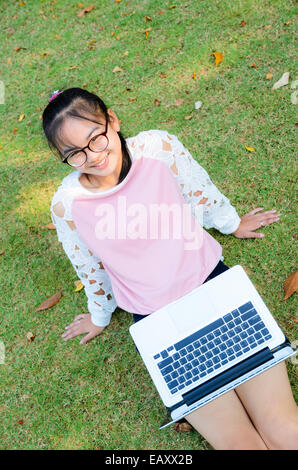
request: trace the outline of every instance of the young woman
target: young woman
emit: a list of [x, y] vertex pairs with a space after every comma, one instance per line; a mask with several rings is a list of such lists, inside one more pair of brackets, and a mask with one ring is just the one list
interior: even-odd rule
[[[224, 264], [220, 244], [202, 228], [200, 243], [197, 249], [185, 250], [184, 239], [148, 239], [148, 232], [127, 219], [127, 214], [134, 216], [139, 213], [138, 223], [143, 220], [138, 211], [160, 204], [171, 205], [182, 209], [185, 202], [191, 210], [193, 224], [203, 215], [202, 223], [205, 228], [215, 228], [224, 234], [231, 234], [239, 238], [260, 238], [264, 235], [254, 230], [278, 221], [280, 216], [275, 210], [262, 212], [263, 208], [256, 208], [240, 218], [230, 201], [214, 185], [205, 171], [176, 137], [163, 130], [140, 131], [136, 136], [125, 139], [120, 131], [120, 122], [115, 113], [96, 95], [80, 88], [70, 88], [53, 94], [43, 114], [43, 129], [50, 147], [62, 163], [66, 163], [75, 168], [62, 182], [52, 199], [51, 214], [60, 241], [78, 276], [82, 280], [88, 300], [88, 314], [77, 315], [62, 336], [65, 341], [87, 332], [80, 344], [83, 344], [100, 334], [109, 323], [113, 312], [118, 305], [123, 309], [134, 314], [134, 320], [138, 321], [159, 308], [176, 299], [229, 268]], [[284, 361], [185, 417], [199, 433], [206, 438], [215, 449], [298, 449], [298, 415], [288, 378]], [[99, 223], [99, 216], [105, 214], [104, 223]]]

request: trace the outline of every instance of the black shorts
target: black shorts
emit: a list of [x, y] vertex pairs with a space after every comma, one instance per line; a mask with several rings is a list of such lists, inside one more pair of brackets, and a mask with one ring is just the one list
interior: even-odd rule
[[[204, 283], [215, 277], [220, 274], [229, 269], [231, 269], [221, 261], [219, 261], [219, 262], [214, 269], [209, 275], [204, 282]], [[134, 320], [136, 322], [141, 320], [147, 316], [148, 315], [144, 315], [136, 314], [137, 313], [133, 314]], [[139, 352], [137, 348], [135, 349]]]

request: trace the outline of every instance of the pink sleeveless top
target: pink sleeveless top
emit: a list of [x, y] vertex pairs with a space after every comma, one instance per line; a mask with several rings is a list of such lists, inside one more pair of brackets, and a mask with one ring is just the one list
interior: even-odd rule
[[182, 195], [178, 184], [165, 162], [154, 159], [142, 157], [133, 161], [131, 168], [125, 179], [111, 190], [75, 197], [72, 203], [72, 216], [81, 239], [89, 249], [99, 257], [110, 278], [113, 292], [118, 306], [128, 312], [146, 315], [183, 296], [202, 284], [218, 263], [222, 254], [221, 245], [199, 225]]

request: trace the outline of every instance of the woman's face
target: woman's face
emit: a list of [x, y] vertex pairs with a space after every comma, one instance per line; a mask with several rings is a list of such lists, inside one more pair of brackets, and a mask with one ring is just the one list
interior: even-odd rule
[[[82, 173], [86, 173], [100, 177], [105, 177], [111, 175], [119, 176], [122, 166], [122, 155], [121, 142], [117, 132], [120, 130], [120, 124], [118, 119], [114, 112], [108, 109], [108, 113], [111, 118], [107, 128], [108, 145], [105, 150], [97, 152], [92, 152], [89, 148], [84, 149], [87, 155], [87, 159], [85, 163], [78, 168]], [[99, 124], [83, 119], [68, 117], [65, 121], [61, 130], [64, 146], [60, 151], [65, 157], [72, 154], [73, 152], [81, 149], [86, 146], [93, 137], [105, 131], [106, 120], [105, 117], [94, 118]]]

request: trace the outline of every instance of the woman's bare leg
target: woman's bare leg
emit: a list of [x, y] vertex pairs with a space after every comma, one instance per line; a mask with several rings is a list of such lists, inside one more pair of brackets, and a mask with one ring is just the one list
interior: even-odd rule
[[237, 394], [255, 426], [268, 448], [275, 449], [298, 450], [298, 409], [294, 399], [289, 381], [285, 363], [284, 361], [234, 389]]
[[249, 449], [258, 449], [267, 450], [266, 445], [250, 420], [242, 404], [234, 390], [223, 395], [186, 416], [185, 418], [211, 445], [215, 449], [219, 450], [234, 449], [240, 449], [244, 450]]

